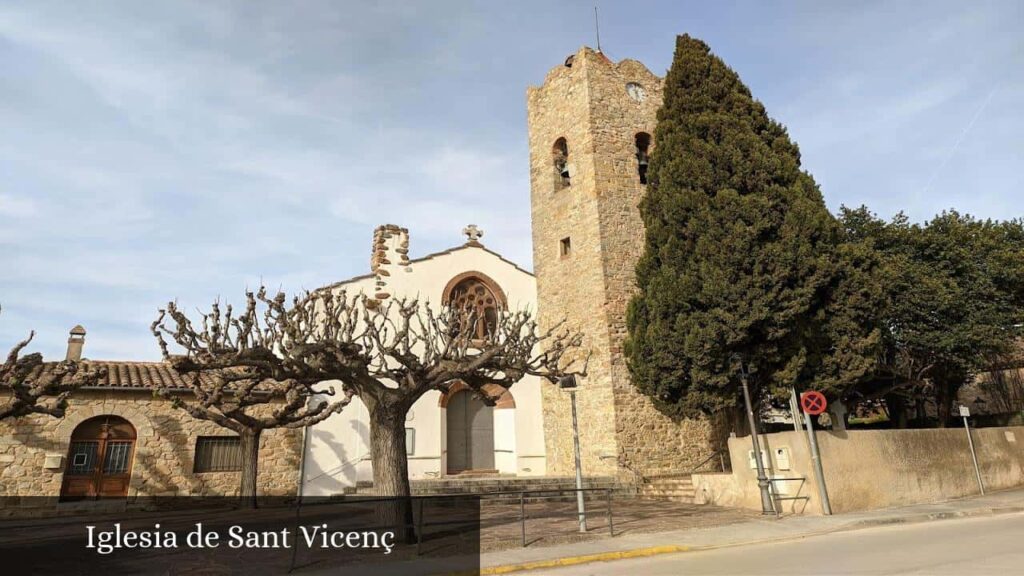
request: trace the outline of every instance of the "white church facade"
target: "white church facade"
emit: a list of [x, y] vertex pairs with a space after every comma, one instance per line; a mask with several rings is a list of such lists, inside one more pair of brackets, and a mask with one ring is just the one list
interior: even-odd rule
[[[529, 476], [546, 474], [546, 464], [541, 387], [548, 384], [535, 376], [526, 376], [506, 391], [494, 390], [498, 400], [490, 407], [478, 395], [457, 382], [445, 393], [430, 391], [416, 402], [406, 418], [406, 437], [410, 479], [419, 479], [486, 474]], [[393, 225], [379, 227], [374, 235], [370, 273], [335, 284], [327, 288], [352, 295], [361, 293], [376, 298], [414, 298], [436, 307], [456, 304], [477, 306], [484, 315], [488, 309], [537, 310], [536, 283], [534, 275], [483, 246], [479, 239], [482, 233], [472, 225], [465, 230], [468, 242], [444, 251], [413, 259], [408, 258], [409, 231]], [[357, 397], [346, 409], [310, 429], [305, 450], [302, 493], [311, 496], [329, 496], [372, 480], [368, 411]]]

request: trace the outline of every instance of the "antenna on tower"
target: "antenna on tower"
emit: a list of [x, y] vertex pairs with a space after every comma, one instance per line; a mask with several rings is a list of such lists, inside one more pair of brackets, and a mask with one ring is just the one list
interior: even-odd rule
[[594, 6], [595, 20], [595, 28], [597, 44], [597, 52], [601, 53], [600, 36], [598, 15], [598, 10], [597, 6]]

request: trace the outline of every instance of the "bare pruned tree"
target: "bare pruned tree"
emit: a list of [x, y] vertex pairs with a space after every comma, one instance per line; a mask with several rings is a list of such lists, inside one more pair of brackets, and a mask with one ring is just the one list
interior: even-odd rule
[[494, 386], [507, 389], [527, 375], [539, 376], [552, 381], [572, 373], [585, 374], [587, 358], [581, 352], [582, 336], [562, 329], [561, 323], [550, 330], [541, 331], [529, 311], [500, 311], [489, 320], [472, 312], [448, 307], [434, 308], [417, 300], [395, 299], [382, 304], [361, 295], [349, 297], [343, 292], [320, 291], [311, 296], [320, 312], [327, 340], [350, 343], [338, 360], [345, 373], [341, 378], [362, 400], [369, 412], [371, 453], [374, 487], [377, 494], [385, 496], [408, 496], [410, 492], [406, 453], [405, 424], [408, 411], [417, 400], [430, 390], [445, 392], [456, 382], [462, 382], [489, 403], [495, 403]]
[[[317, 387], [322, 381], [335, 379], [337, 374], [324, 367], [320, 354], [303, 351], [295, 343], [311, 341], [313, 326], [305, 322], [306, 313], [300, 304], [290, 311], [284, 307], [285, 297], [281, 293], [273, 300], [268, 300], [264, 289], [257, 294], [247, 293], [245, 310], [236, 317], [230, 304], [222, 311], [219, 303], [214, 303], [209, 312], [201, 313], [201, 328], [196, 328], [173, 301], [168, 304], [151, 326], [164, 358], [185, 380], [188, 389], [175, 388], [166, 382], [154, 383], [154, 392], [195, 418], [209, 421], [239, 434], [242, 466], [239, 497], [247, 505], [256, 507], [259, 445], [262, 432], [269, 429], [307, 427], [322, 421], [351, 402], [352, 391], [344, 389], [340, 398], [332, 402], [323, 398], [336, 395], [333, 386]], [[172, 354], [164, 335], [180, 346], [181, 354]]]
[[9, 391], [10, 396], [5, 404], [0, 405], [0, 421], [39, 413], [57, 418], [63, 418], [67, 409], [69, 396], [78, 388], [94, 384], [106, 375], [103, 368], [87, 367], [75, 361], [45, 362], [41, 354], [36, 353], [20, 356], [36, 335], [33, 330], [27, 338], [21, 341], [11, 349], [0, 369], [0, 390]]
[[[366, 405], [370, 416], [370, 440], [375, 492], [382, 496], [406, 497], [410, 495], [404, 428], [409, 408], [430, 389], [444, 392], [459, 380], [491, 403], [497, 400], [487, 389], [508, 388], [528, 374], [554, 381], [569, 374], [585, 375], [588, 356], [581, 351], [582, 336], [564, 329], [561, 324], [542, 331], [529, 311], [501, 311], [487, 319], [468, 311], [446, 307], [436, 308], [416, 300], [394, 299], [382, 303], [361, 295], [352, 296], [324, 289], [294, 299], [289, 308], [282, 293], [271, 299], [262, 287], [255, 295], [249, 293], [247, 313], [232, 319], [230, 308], [223, 316], [217, 307], [202, 317], [202, 329], [196, 329], [172, 302], [152, 327], [166, 356], [180, 373], [218, 372], [221, 380], [229, 379], [312, 383], [329, 380], [340, 380], [346, 404], [354, 394]], [[210, 385], [194, 380], [204, 395], [198, 398], [208, 411], [225, 402], [226, 393], [206, 392]], [[162, 335], [167, 334], [186, 351], [182, 356], [171, 356]], [[266, 307], [263, 323], [257, 322], [256, 301]], [[171, 330], [163, 324], [168, 315], [176, 326]]]

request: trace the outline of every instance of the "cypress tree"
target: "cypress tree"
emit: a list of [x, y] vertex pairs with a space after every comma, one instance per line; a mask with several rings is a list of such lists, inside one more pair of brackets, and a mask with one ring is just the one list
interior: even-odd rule
[[[871, 306], [868, 294], [858, 311], [829, 310], [831, 294], [855, 291], [843, 278], [864, 282], [862, 267], [843, 273], [838, 248], [841, 231], [825, 204], [813, 177], [801, 169], [799, 150], [782, 125], [772, 120], [737, 75], [700, 40], [685, 35], [677, 38], [675, 57], [665, 81], [663, 108], [659, 112], [647, 194], [639, 206], [646, 229], [646, 249], [636, 268], [639, 292], [629, 305], [626, 352], [634, 383], [665, 412], [683, 417], [729, 409], [739, 404], [739, 357], [743, 361], [755, 397], [788, 394], [788, 388], [831, 387], [832, 394], [871, 368], [866, 359], [877, 335], [865, 332], [860, 312]], [[848, 339], [843, 358], [831, 353], [835, 339]], [[845, 250], [854, 259], [865, 259], [860, 250]], [[841, 318], [845, 324], [829, 324], [831, 317]]]

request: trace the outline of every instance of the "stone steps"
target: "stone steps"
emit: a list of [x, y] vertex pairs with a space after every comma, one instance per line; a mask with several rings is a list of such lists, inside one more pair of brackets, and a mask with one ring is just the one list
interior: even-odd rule
[[[517, 504], [520, 500], [520, 494], [524, 492], [553, 491], [549, 493], [524, 494], [524, 503], [555, 502], [572, 502], [576, 500], [575, 492], [559, 492], [563, 490], [571, 490], [575, 488], [575, 477], [535, 477], [489, 476], [487, 477], [450, 477], [434, 479], [420, 479], [411, 481], [411, 488], [414, 496], [436, 496], [474, 494], [488, 495], [483, 499], [484, 504]], [[603, 500], [607, 498], [606, 490], [611, 490], [613, 499], [633, 498], [637, 495], [634, 486], [610, 477], [593, 477], [583, 479], [584, 488], [595, 490], [583, 493], [586, 500]], [[363, 483], [357, 488], [356, 493], [360, 495], [371, 495], [373, 486]]]
[[638, 491], [639, 497], [646, 499], [671, 501], [676, 502], [694, 503], [696, 493], [690, 476], [666, 476], [664, 477], [654, 477], [646, 479]]

